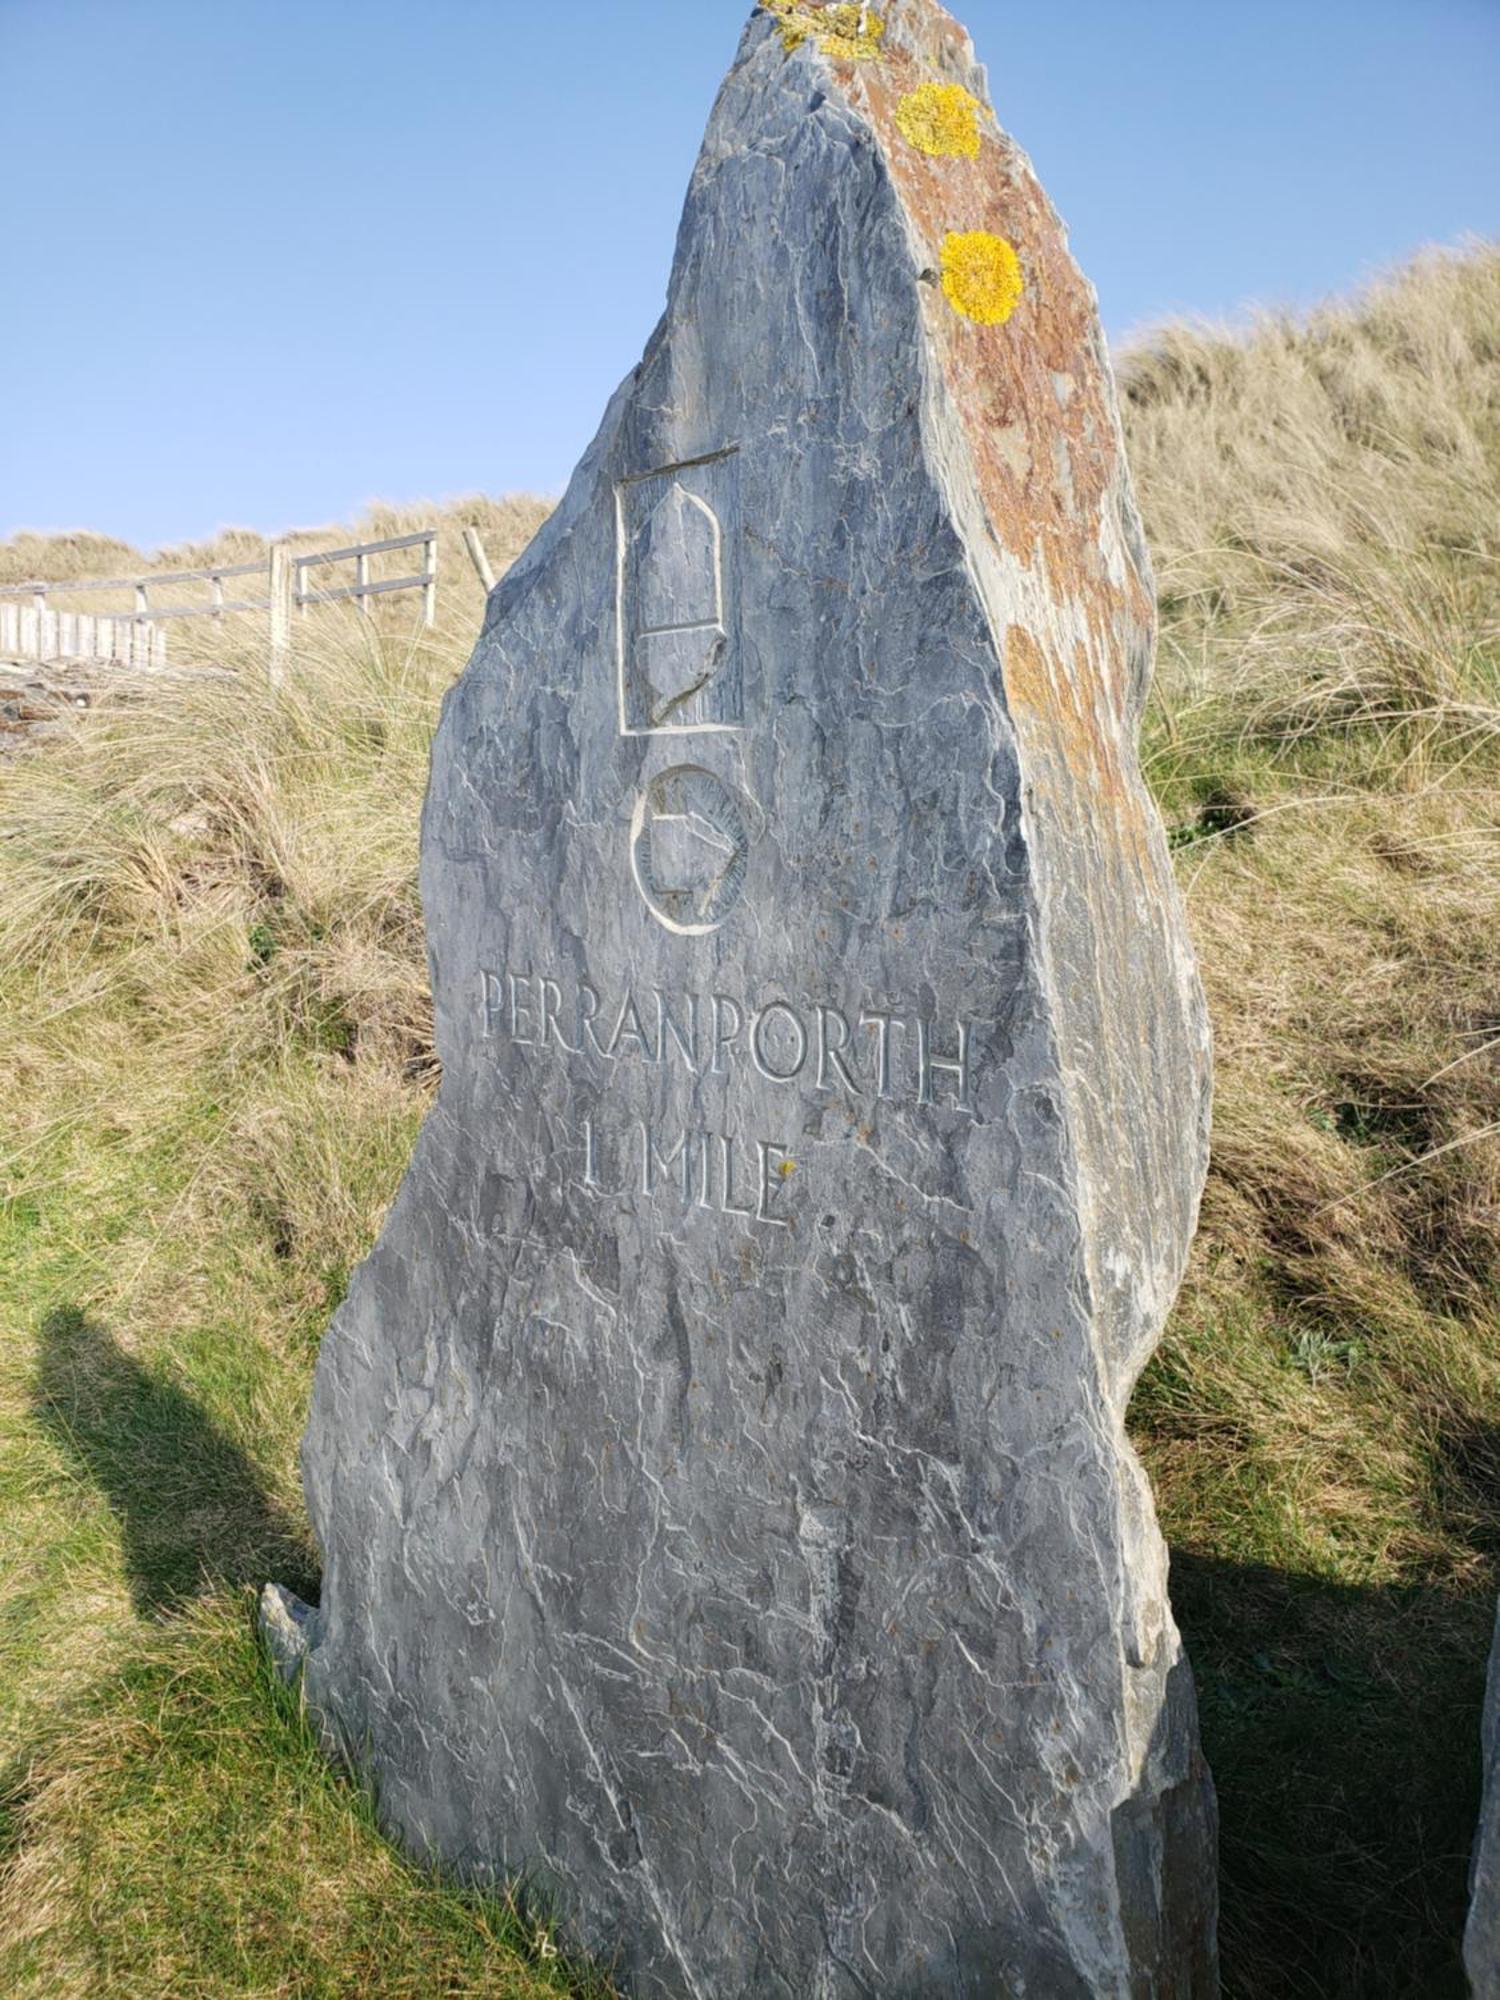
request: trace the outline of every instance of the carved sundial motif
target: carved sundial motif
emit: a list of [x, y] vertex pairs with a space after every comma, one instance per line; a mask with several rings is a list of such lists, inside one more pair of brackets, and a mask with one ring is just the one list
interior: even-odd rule
[[723, 782], [702, 767], [681, 764], [651, 778], [638, 797], [632, 821], [630, 851], [634, 880], [651, 913], [669, 930], [694, 936], [715, 930], [741, 897], [748, 855], [749, 837], [743, 804]]

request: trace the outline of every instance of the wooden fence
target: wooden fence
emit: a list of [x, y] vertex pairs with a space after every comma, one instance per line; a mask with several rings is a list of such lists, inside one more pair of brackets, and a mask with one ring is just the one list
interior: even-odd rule
[[44, 605], [0, 602], [0, 659], [42, 663], [81, 661], [159, 668], [166, 664], [166, 632], [150, 619], [54, 611]]
[[[292, 558], [295, 578], [293, 599], [301, 613], [311, 604], [354, 599], [362, 610], [369, 611], [369, 599], [380, 594], [420, 588], [423, 592], [423, 624], [431, 628], [436, 618], [437, 530], [426, 530], [404, 536], [328, 551], [299, 554]], [[420, 573], [372, 581], [369, 575], [369, 558], [375, 554], [419, 546], [423, 548], [423, 566]], [[351, 562], [355, 563], [355, 581], [350, 585], [315, 589], [310, 586], [308, 572], [318, 566]]]
[[[329, 551], [293, 552], [287, 543], [273, 543], [265, 560], [179, 571], [152, 571], [128, 577], [42, 581], [0, 587], [0, 657], [49, 663], [73, 660], [157, 667], [166, 665], [166, 635], [161, 622], [188, 617], [221, 622], [229, 614], [263, 614], [267, 617], [273, 673], [288, 651], [292, 606], [304, 614], [310, 605], [350, 599], [368, 616], [377, 595], [416, 589], [423, 592], [423, 623], [430, 628], [436, 617], [437, 529]], [[53, 610], [48, 596], [131, 592], [135, 609], [129, 614], [99, 615]], [[371, 578], [369, 559], [384, 552], [422, 546], [421, 572], [390, 578]], [[353, 584], [316, 589], [309, 580], [314, 568], [347, 562], [355, 563]], [[211, 588], [208, 602], [160, 602], [159, 592], [173, 586], [206, 583]], [[264, 594], [226, 596], [225, 582], [250, 577], [264, 578]]]

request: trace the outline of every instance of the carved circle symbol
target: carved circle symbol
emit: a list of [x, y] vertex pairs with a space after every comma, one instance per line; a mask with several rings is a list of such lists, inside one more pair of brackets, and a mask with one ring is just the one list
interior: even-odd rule
[[667, 929], [682, 935], [702, 935], [717, 929], [742, 895], [749, 845], [744, 802], [716, 776], [699, 766], [679, 764], [652, 777], [635, 800], [630, 833], [631, 866], [636, 885], [653, 916]]

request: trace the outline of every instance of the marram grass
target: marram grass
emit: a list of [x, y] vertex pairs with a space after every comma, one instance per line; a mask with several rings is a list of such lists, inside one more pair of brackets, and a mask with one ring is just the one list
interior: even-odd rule
[[[1223, 1814], [1223, 1965], [1231, 1997], [1458, 1995], [1457, 1945], [1477, 1795], [1477, 1715], [1500, 1548], [1500, 383], [1500, 257], [1431, 257], [1352, 305], [1235, 335], [1171, 328], [1125, 359], [1125, 416], [1164, 606], [1163, 651], [1145, 736], [1211, 998], [1219, 1064], [1214, 1163], [1188, 1285], [1132, 1410], [1163, 1518]], [[316, 1585], [294, 1460], [318, 1336], [393, 1192], [435, 1078], [415, 871], [416, 820], [438, 700], [469, 647], [480, 599], [460, 569], [439, 633], [414, 640], [396, 598], [372, 628], [331, 615], [303, 621], [284, 689], [273, 694], [248, 633], [223, 677], [175, 683], [84, 717], [66, 738], [0, 769], [0, 1857], [0, 1992], [24, 1996], [525, 1995], [584, 1990], [536, 1909], [431, 1878], [385, 1845], [364, 1792], [327, 1769], [254, 1646], [251, 1599], [265, 1576]], [[129, 570], [136, 552], [83, 537], [0, 550], [0, 575]], [[541, 511], [469, 502], [499, 567]]]

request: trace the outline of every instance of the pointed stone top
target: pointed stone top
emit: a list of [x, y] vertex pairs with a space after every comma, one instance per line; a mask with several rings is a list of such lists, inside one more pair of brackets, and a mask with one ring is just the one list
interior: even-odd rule
[[[1093, 290], [1072, 259], [1065, 230], [1026, 157], [998, 120], [968, 34], [936, 0], [890, 0], [880, 9], [833, 0], [760, 0], [714, 115], [695, 187], [735, 149], [786, 145], [790, 75], [805, 75], [804, 115], [831, 125], [830, 102], [844, 106], [855, 128], [847, 137], [851, 173], [862, 147], [874, 146], [898, 199], [930, 364], [978, 503], [977, 532], [1000, 545], [1051, 607], [1064, 602], [1103, 687], [1075, 686], [1079, 661], [1064, 659], [1023, 620], [1007, 682], [1013, 706], [1027, 708], [1087, 781], [1104, 787], [1128, 818], [1135, 812], [1110, 755], [1099, 699], [1133, 722], [1143, 698], [1154, 634], [1154, 592], [1125, 468], [1110, 370]], [[680, 265], [672, 289], [679, 319], [695, 305]], [[782, 184], [781, 198], [795, 199], [806, 177]]]

